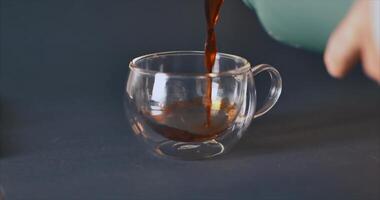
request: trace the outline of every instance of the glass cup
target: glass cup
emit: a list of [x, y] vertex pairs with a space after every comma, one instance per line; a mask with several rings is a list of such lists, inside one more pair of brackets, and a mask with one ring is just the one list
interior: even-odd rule
[[[252, 120], [268, 112], [274, 105], [280, 96], [282, 87], [281, 77], [278, 71], [270, 65], [262, 64], [254, 67], [245, 59], [238, 56], [218, 52], [212, 73], [207, 73], [204, 64], [204, 52], [196, 51], [175, 51], [150, 54], [133, 59], [130, 63], [130, 71], [125, 92], [125, 107], [133, 132], [146, 143], [153, 152], [161, 156], [191, 160], [209, 158], [226, 153], [240, 139]], [[269, 73], [271, 80], [270, 90], [263, 106], [256, 111], [256, 92], [254, 76], [264, 71]]]

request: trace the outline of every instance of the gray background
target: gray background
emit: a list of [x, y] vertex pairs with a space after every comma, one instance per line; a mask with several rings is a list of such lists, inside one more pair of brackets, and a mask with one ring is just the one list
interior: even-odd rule
[[[218, 29], [219, 50], [243, 56], [255, 64], [268, 63], [277, 67], [283, 76], [284, 88], [280, 101], [269, 114], [254, 121], [239, 144], [227, 155], [211, 160], [190, 162], [161, 159], [147, 153], [144, 147], [133, 135], [125, 118], [122, 103], [123, 90], [128, 71], [128, 62], [134, 57], [151, 52], [173, 50], [202, 50], [205, 28], [202, 0], [163, 0], [157, 1], [123, 0], [104, 1], [96, 0], [34, 0], [1, 0], [0, 133], [0, 199], [14, 200], [23, 199], [63, 199], [257, 199], [261, 200], [296, 199], [334, 200], [341, 199], [376, 200], [380, 198], [380, 91], [377, 85], [366, 79], [359, 68], [344, 80], [334, 80], [327, 75], [322, 60], [322, 55], [285, 46], [272, 40], [262, 29], [254, 13], [237, 0], [227, 0], [223, 8]], [[264, 76], [258, 78], [259, 96], [263, 99], [268, 79]]]

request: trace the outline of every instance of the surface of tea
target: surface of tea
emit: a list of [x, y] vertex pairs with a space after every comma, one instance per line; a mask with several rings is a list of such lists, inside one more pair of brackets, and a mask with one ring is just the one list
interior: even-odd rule
[[[208, 73], [211, 73], [215, 62], [217, 52], [216, 41], [215, 27], [219, 17], [219, 12], [224, 0], [205, 0], [205, 9], [207, 29], [207, 36], [205, 44], [205, 64]], [[206, 94], [204, 98], [206, 109], [206, 126], [209, 126], [211, 122], [211, 118], [210, 115], [212, 103], [211, 99], [212, 89], [212, 81], [210, 77], [208, 77], [206, 83]]]
[[[210, 115], [206, 115], [208, 111], [205, 107], [202, 100], [189, 101], [183, 101], [175, 102], [161, 109], [149, 111], [146, 115], [148, 119], [146, 122], [156, 132], [169, 139], [177, 141], [188, 142], [204, 141], [216, 138], [216, 137], [224, 132], [235, 120], [237, 116], [237, 109], [235, 105], [227, 101], [219, 101], [214, 103], [210, 113]], [[206, 116], [211, 118], [211, 123], [207, 125], [204, 123]]]

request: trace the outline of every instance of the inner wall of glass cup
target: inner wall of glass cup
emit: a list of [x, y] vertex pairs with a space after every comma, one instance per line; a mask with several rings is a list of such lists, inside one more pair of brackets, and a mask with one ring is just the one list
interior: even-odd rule
[[[203, 74], [207, 72], [204, 62], [204, 52], [172, 52], [170, 53], [159, 53], [141, 57], [133, 60], [133, 67], [139, 68], [144, 70], [148, 70], [154, 72], [158, 72], [178, 74]], [[238, 69], [243, 67], [247, 65], [247, 61], [240, 57], [226, 54], [222, 54], [218, 53], [215, 62], [212, 73], [219, 73]]]

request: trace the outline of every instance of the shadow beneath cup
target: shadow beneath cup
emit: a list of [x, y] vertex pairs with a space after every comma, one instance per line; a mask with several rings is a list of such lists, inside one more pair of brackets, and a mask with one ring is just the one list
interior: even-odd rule
[[239, 143], [232, 150], [225, 158], [254, 156], [256, 155], [280, 153], [292, 151], [299, 151], [318, 148], [324, 145], [328, 145], [340, 143], [347, 141], [362, 140], [374, 140], [379, 139], [380, 127], [380, 110], [379, 103], [374, 102], [373, 104], [362, 105], [354, 107], [332, 105], [321, 108], [316, 108], [301, 112], [280, 114], [274, 115], [268, 114], [268, 116], [254, 120]]

